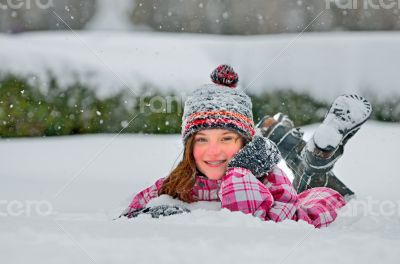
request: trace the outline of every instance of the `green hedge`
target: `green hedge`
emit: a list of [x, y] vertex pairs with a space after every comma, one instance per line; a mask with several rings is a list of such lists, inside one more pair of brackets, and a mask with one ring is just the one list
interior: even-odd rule
[[[0, 137], [7, 137], [48, 136], [93, 133], [148, 133], [163, 134], [180, 133], [181, 118], [184, 99], [176, 94], [158, 92], [148, 86], [141, 87], [140, 92], [134, 97], [131, 92], [124, 91], [104, 99], [97, 98], [93, 90], [78, 83], [62, 89], [54, 78], [46, 86], [48, 92], [41, 92], [45, 90], [39, 82], [32, 84], [24, 78], [8, 75], [0, 78]], [[307, 94], [297, 93], [290, 90], [280, 90], [257, 95], [249, 94], [253, 102], [254, 119], [257, 123], [266, 113], [287, 112], [296, 125], [304, 125], [321, 121], [329, 106], [327, 102], [318, 101]], [[373, 118], [377, 120], [400, 122], [400, 98], [392, 97], [389, 101], [382, 103], [372, 97], [374, 108]]]

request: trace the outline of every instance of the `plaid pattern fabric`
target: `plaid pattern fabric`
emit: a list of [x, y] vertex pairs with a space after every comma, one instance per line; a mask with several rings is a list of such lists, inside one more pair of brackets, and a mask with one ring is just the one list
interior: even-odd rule
[[250, 170], [242, 168], [229, 168], [222, 180], [221, 187], [218, 194], [221, 201], [222, 208], [226, 208], [232, 211], [240, 211], [246, 214], [251, 214], [264, 220], [273, 203], [273, 197], [268, 188], [253, 175]]
[[[313, 188], [297, 194], [290, 181], [285, 174], [279, 167], [275, 166], [270, 172], [263, 177], [258, 179], [252, 174], [250, 170], [242, 168], [230, 168], [221, 180], [210, 180], [203, 176], [196, 176], [196, 181], [192, 191], [193, 198], [198, 201], [221, 201], [222, 208], [226, 208], [232, 211], [240, 211], [246, 214], [251, 214], [264, 220], [270, 220], [278, 222], [288, 219], [297, 221], [301, 220], [313, 225], [318, 228], [327, 226], [334, 221], [337, 216], [336, 211], [340, 208], [345, 205], [345, 201], [341, 195], [332, 189], [324, 187]], [[161, 187], [165, 178], [161, 178], [153, 185], [137, 194], [133, 199], [125, 213], [134, 211], [145, 207], [150, 200], [158, 196], [158, 191]]]
[[306, 221], [311, 224], [318, 228], [327, 226], [335, 220], [337, 216], [337, 210], [345, 205], [346, 203], [342, 195], [341, 195], [336, 191], [332, 189], [325, 187], [317, 187], [315, 188], [309, 189], [299, 194], [298, 198], [298, 202], [295, 204], [298, 208], [297, 213], [297, 219]]
[[164, 178], [160, 178], [162, 179], [157, 180], [153, 185], [147, 188], [135, 195], [132, 201], [125, 212], [126, 213], [144, 208], [149, 201], [154, 198], [158, 197], [158, 192], [160, 188], [161, 188], [164, 181]]
[[288, 219], [297, 220], [295, 216], [297, 209], [296, 204], [298, 200], [298, 196], [290, 181], [286, 175], [279, 167], [275, 166], [272, 171], [263, 178], [261, 180], [265, 186], [269, 189], [271, 193], [274, 198], [274, 202], [272, 206], [269, 210], [267, 214], [267, 219], [272, 221], [279, 222]]
[[196, 181], [194, 186], [192, 190], [192, 195], [195, 201], [219, 201], [218, 192], [220, 188], [221, 182], [222, 181], [210, 180], [204, 176], [197, 175], [199, 176], [196, 177]]

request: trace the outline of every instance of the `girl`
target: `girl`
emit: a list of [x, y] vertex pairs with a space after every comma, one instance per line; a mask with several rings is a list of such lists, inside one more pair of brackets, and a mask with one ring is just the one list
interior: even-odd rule
[[[159, 195], [166, 194], [188, 203], [199, 201], [220, 201], [222, 208], [250, 214], [263, 220], [271, 220], [277, 222], [287, 219], [305, 221], [319, 228], [329, 225], [336, 218], [338, 209], [345, 205], [345, 200], [337, 190], [319, 185], [319, 177], [334, 177], [333, 173], [327, 176], [343, 149], [343, 145], [369, 116], [363, 98], [357, 97], [356, 101], [364, 102], [356, 107], [362, 118], [354, 120], [348, 112], [352, 103], [346, 99], [342, 106], [335, 101], [323, 123], [308, 144], [302, 140], [300, 131], [293, 128], [292, 122], [285, 115], [279, 114], [272, 118], [264, 118], [260, 123], [257, 132], [253, 121], [251, 99], [241, 90], [237, 88], [238, 76], [229, 65], [221, 65], [216, 68], [210, 76], [214, 84], [204, 85], [196, 90], [186, 100], [183, 114], [182, 135], [184, 146], [183, 159], [167, 177], [157, 180], [155, 184], [135, 195], [129, 206], [122, 215], [131, 218], [143, 213], [150, 214], [154, 217], [190, 211], [177, 206], [167, 206], [145, 207], [148, 202]], [[294, 170], [297, 192], [286, 175], [277, 165], [282, 155]], [[347, 113], [347, 122], [343, 121], [337, 113], [339, 109]], [[324, 138], [327, 134], [332, 136]]]

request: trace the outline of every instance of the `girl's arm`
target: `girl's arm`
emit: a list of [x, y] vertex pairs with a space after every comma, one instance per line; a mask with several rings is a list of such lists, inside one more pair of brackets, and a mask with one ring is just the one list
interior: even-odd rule
[[246, 214], [251, 214], [265, 220], [271, 220], [278, 222], [288, 219], [293, 219], [296, 213], [296, 202], [298, 201], [297, 194], [289, 180], [283, 171], [277, 165], [272, 170], [266, 174], [265, 178], [261, 179], [257, 179], [250, 170], [243, 168], [230, 168], [222, 180], [219, 195], [221, 200], [222, 208], [226, 208], [232, 211], [240, 211]]
[[252, 141], [243, 147], [232, 159], [229, 163], [227, 171], [222, 180], [218, 195], [221, 201], [222, 208], [226, 208], [232, 211], [240, 211], [246, 214], [251, 214], [264, 220], [267, 219], [267, 214], [274, 202], [274, 198], [268, 188], [256, 177], [261, 177], [271, 170], [280, 159], [279, 151], [274, 143], [263, 137], [259, 136], [255, 136]]
[[249, 169], [244, 168], [234, 167], [227, 170], [226, 174], [222, 179], [221, 186], [218, 194], [221, 201], [222, 208], [226, 208], [232, 211], [240, 211], [246, 214], [251, 214], [265, 220], [274, 200], [272, 195], [268, 188], [257, 179]]
[[267, 214], [267, 219], [272, 221], [278, 222], [282, 221], [286, 219], [294, 219], [296, 213], [297, 207], [298, 195], [286, 174], [276, 165], [263, 179], [260, 179], [262, 182], [270, 192], [274, 199], [274, 203], [271, 207]]
[[137, 194], [136, 194], [126, 210], [122, 213], [123, 216], [132, 217], [132, 214], [137, 211], [144, 208], [151, 199], [158, 197], [158, 193], [163, 183], [164, 179], [165, 178], [160, 178], [162, 179], [157, 180], [153, 185], [143, 190]]

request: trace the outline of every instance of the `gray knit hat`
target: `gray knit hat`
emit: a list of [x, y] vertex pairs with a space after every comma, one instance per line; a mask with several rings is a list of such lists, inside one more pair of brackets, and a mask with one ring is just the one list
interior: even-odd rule
[[236, 87], [238, 80], [238, 76], [234, 71], [232, 67], [228, 65], [220, 65], [212, 72], [211, 77], [213, 84], [205, 84], [195, 90], [186, 100], [182, 120], [182, 136], [184, 143], [192, 135], [197, 132], [204, 129], [217, 128], [231, 130], [240, 134], [246, 139], [250, 141], [255, 134], [251, 99], [240, 89]]

